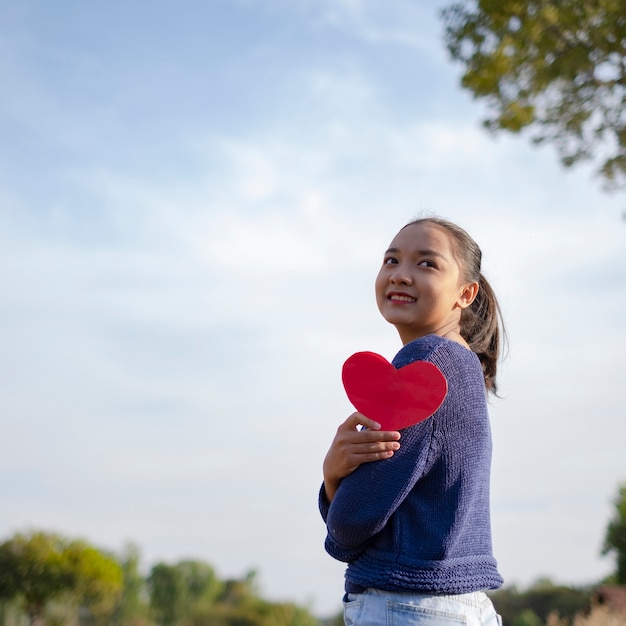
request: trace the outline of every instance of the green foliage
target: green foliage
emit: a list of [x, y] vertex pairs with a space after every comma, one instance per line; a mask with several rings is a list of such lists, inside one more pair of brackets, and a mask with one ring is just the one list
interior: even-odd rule
[[212, 567], [199, 561], [186, 560], [173, 565], [159, 563], [152, 568], [148, 581], [150, 597], [150, 603], [158, 623], [164, 626], [170, 626], [188, 618], [191, 614], [204, 608], [212, 606], [223, 592], [225, 584], [218, 579]]
[[59, 535], [40, 532], [28, 534], [17, 534], [0, 545], [0, 599], [16, 600], [22, 604], [32, 623], [37, 621], [48, 603], [63, 596], [70, 597], [76, 602], [88, 607], [94, 615], [107, 614], [113, 607], [122, 584], [122, 572], [116, 561], [93, 547], [81, 541], [71, 541]]
[[148, 612], [146, 602], [144, 602], [145, 581], [139, 570], [140, 554], [139, 549], [133, 544], [127, 544], [120, 558], [123, 577], [123, 587], [114, 616], [114, 621], [120, 626], [134, 626], [146, 621]]
[[19, 599], [23, 601], [29, 615], [34, 616], [39, 614], [48, 600], [72, 588], [73, 580], [70, 574], [64, 566], [63, 558], [64, 542], [60, 537], [37, 532], [29, 536], [17, 534], [11, 539], [0, 544], [0, 599]]
[[235, 604], [227, 604], [219, 603], [210, 609], [198, 612], [192, 616], [191, 626], [318, 626], [318, 620], [310, 614], [308, 610], [289, 603], [271, 603], [258, 598], [249, 598], [246, 602]]
[[110, 613], [117, 603], [122, 587], [122, 569], [116, 560], [93, 547], [81, 541], [73, 541], [67, 545], [64, 554], [67, 567], [73, 578], [73, 592], [77, 595], [82, 606], [88, 607], [93, 614], [101, 615]]
[[224, 583], [217, 577], [213, 568], [209, 565], [203, 562], [195, 560], [187, 560], [179, 563], [175, 566], [180, 570], [184, 583], [187, 588], [190, 602], [194, 605], [201, 605], [205, 604], [212, 605], [223, 591]]
[[156, 621], [163, 626], [318, 626], [318, 621], [306, 609], [290, 603], [272, 603], [261, 598], [256, 587], [256, 572], [250, 571], [241, 579], [220, 580], [209, 565], [198, 561], [183, 561], [172, 565], [158, 563], [152, 568], [148, 581], [151, 605]]
[[626, 585], [626, 484], [619, 486], [618, 495], [614, 502], [615, 509], [614, 514], [607, 528], [602, 551], [605, 554], [614, 553], [616, 560], [616, 570], [614, 578], [614, 582], [618, 584]]
[[319, 622], [306, 608], [290, 603], [273, 603], [260, 597], [256, 581], [256, 572], [252, 570], [239, 579], [221, 580], [209, 564], [194, 560], [184, 560], [174, 564], [157, 563], [146, 578], [139, 572], [139, 551], [133, 544], [126, 547], [120, 558], [114, 559], [82, 541], [72, 541], [58, 535], [37, 532], [30, 534], [18, 534], [0, 545], [0, 626], [26, 626], [28, 620], [51, 626], [218, 626], [319, 626]]
[[512, 626], [542, 626], [543, 622], [532, 609], [524, 609], [516, 618], [512, 623]]
[[172, 626], [183, 618], [187, 607], [188, 593], [184, 580], [182, 572], [174, 566], [170, 566], [160, 562], [152, 568], [148, 581], [150, 592], [150, 603], [155, 615], [157, 622], [163, 626]]
[[447, 47], [453, 59], [464, 64], [462, 85], [477, 97], [486, 101], [494, 114], [483, 123], [493, 131], [505, 130], [516, 133], [532, 128], [535, 143], [547, 142], [555, 144], [563, 164], [570, 166], [582, 160], [596, 158], [599, 171], [609, 189], [626, 186], [626, 7], [623, 0], [467, 0], [454, 3], [443, 11]]
[[490, 594], [492, 600], [496, 609], [503, 619], [503, 623], [515, 626], [537, 626], [544, 623], [551, 614], [557, 614], [563, 618], [570, 620], [577, 614], [588, 606], [591, 598], [591, 590], [555, 585], [548, 579], [540, 579], [526, 591], [520, 591], [515, 587], [504, 588]]

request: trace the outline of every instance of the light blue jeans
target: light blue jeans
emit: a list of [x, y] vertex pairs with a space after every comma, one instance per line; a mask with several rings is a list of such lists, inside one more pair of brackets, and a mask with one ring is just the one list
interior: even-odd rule
[[472, 626], [501, 626], [502, 622], [486, 594], [481, 592], [453, 595], [430, 595], [407, 593], [396, 593], [370, 589], [363, 593], [346, 595], [344, 599], [344, 619], [346, 626], [457, 626], [461, 625]]

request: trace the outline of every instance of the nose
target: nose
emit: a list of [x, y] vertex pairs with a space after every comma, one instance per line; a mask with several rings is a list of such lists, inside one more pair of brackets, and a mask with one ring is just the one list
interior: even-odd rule
[[389, 279], [391, 283], [396, 285], [403, 284], [408, 285], [413, 283], [412, 278], [410, 272], [408, 272], [405, 266], [398, 264], [391, 273]]

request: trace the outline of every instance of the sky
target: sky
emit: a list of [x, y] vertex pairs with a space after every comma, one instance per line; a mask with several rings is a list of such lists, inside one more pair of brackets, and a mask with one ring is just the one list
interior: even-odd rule
[[378, 315], [372, 285], [386, 247], [400, 227], [415, 216], [435, 214], [457, 222], [472, 234], [483, 250], [483, 270], [499, 295], [510, 344], [499, 373], [500, 397], [490, 403], [493, 434], [492, 517], [495, 556], [507, 584], [528, 585], [544, 576], [564, 584], [593, 584], [612, 571], [613, 561], [599, 553], [619, 484], [626, 480], [624, 374], [626, 283], [626, 196], [605, 193], [589, 165], [565, 171], [551, 147], [534, 148], [525, 136], [491, 136], [480, 125], [488, 110], [460, 88], [461, 69], [447, 58], [439, 12], [445, 2], [401, 0], [112, 0], [108, 2], [1, 0], [0, 19], [0, 539], [35, 528], [79, 538], [120, 554], [129, 542], [139, 546], [144, 572], [159, 561], [204, 560], [222, 577], [242, 577], [253, 569], [265, 598], [303, 603], [322, 617], [340, 609], [344, 566], [323, 552], [325, 529], [317, 508], [322, 460], [338, 426], [352, 411], [340, 381], [342, 363], [354, 352], [368, 349], [391, 359], [401, 346], [396, 331]]

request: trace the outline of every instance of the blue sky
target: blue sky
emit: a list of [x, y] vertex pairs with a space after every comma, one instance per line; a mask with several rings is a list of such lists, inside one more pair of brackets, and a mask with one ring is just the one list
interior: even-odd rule
[[491, 137], [479, 127], [485, 109], [458, 88], [459, 70], [445, 56], [438, 2], [350, 0], [234, 0], [83, 3], [5, 0], [0, 6], [0, 334], [0, 499], [0, 537], [30, 528], [52, 529], [120, 552], [128, 540], [141, 547], [144, 569], [161, 559], [202, 558], [226, 578], [258, 569], [261, 589], [269, 597], [307, 603], [319, 614], [333, 613], [340, 606], [343, 568], [323, 552], [324, 528], [316, 509], [322, 459], [337, 426], [351, 411], [340, 384], [341, 364], [353, 352], [370, 349], [391, 358], [400, 345], [394, 330], [377, 315], [372, 284], [384, 249], [400, 226], [415, 216], [430, 211], [461, 223], [483, 247], [485, 272], [500, 296], [510, 335], [510, 351], [501, 373], [502, 399], [494, 400], [493, 526], [496, 557], [508, 583], [528, 584], [541, 575], [572, 584], [593, 583], [612, 569], [598, 553], [619, 482], [626, 479], [623, 444], [626, 434], [622, 393], [626, 280], [624, 196], [603, 194], [589, 166], [564, 172], [551, 148], [535, 149], [522, 137]]

